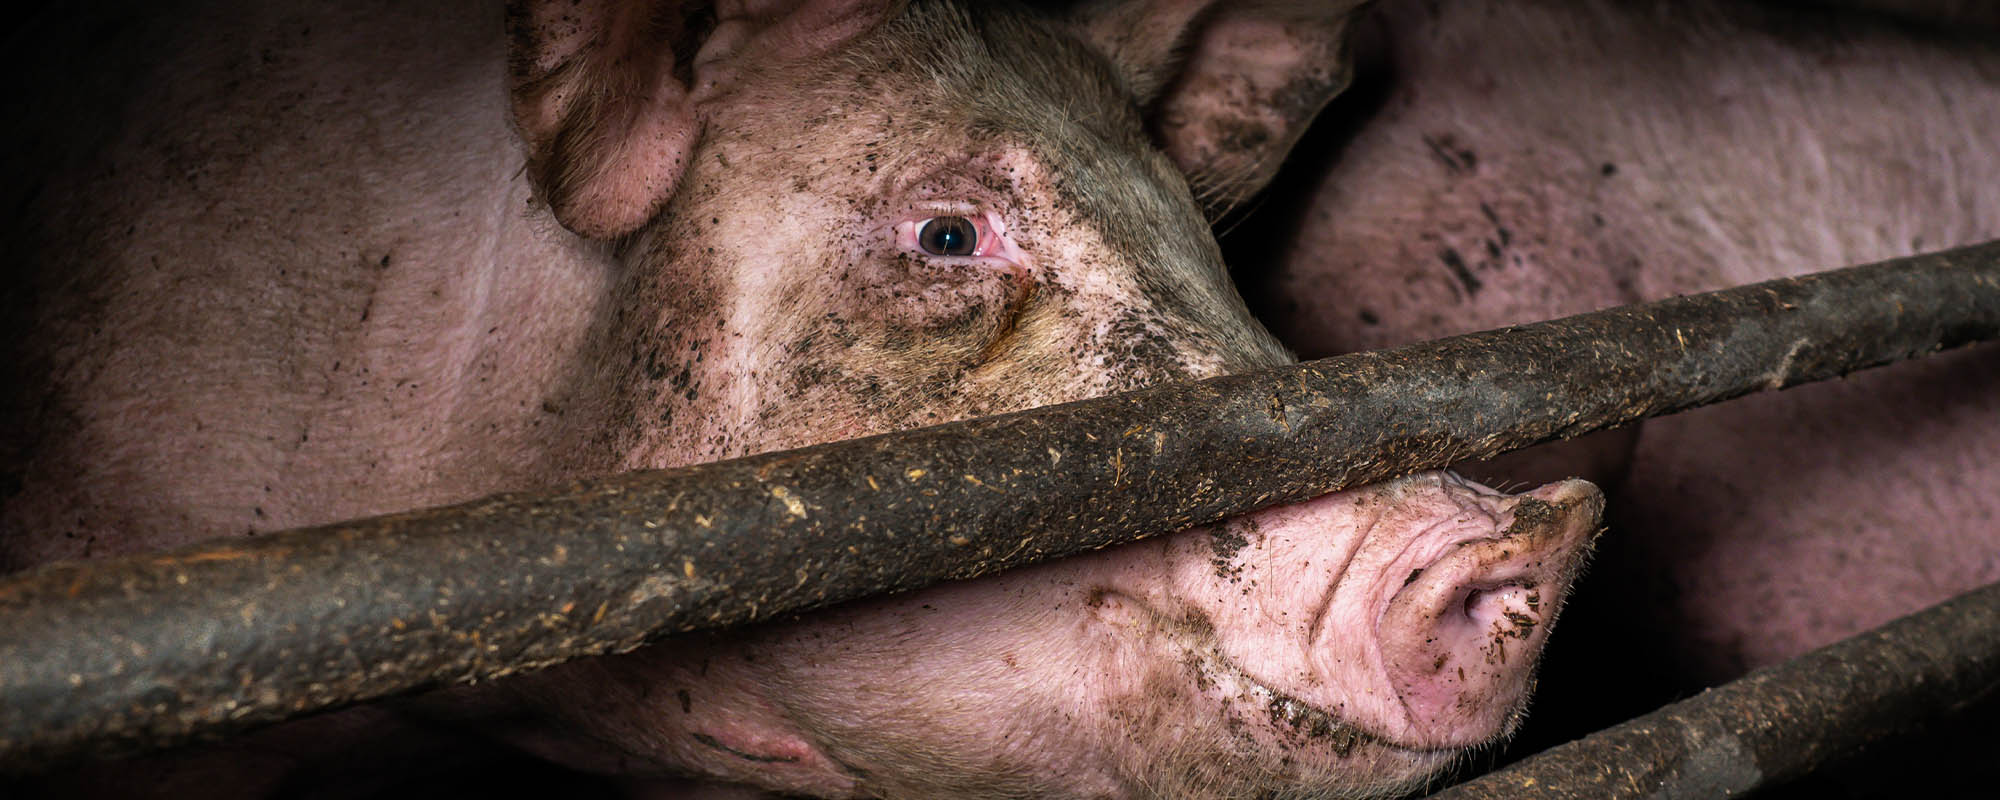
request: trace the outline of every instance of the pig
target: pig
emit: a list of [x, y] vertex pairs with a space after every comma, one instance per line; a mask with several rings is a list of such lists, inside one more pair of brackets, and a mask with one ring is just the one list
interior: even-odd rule
[[[1231, 284], [1204, 214], [1253, 193], [1319, 107], [1345, 83], [1352, 1], [1288, 6], [1102, 2], [1052, 10], [985, 2], [520, 3], [213, 4], [195, 8], [80, 10], [17, 39], [13, 73], [32, 113], [7, 155], [8, 253], [27, 268], [8, 288], [2, 561], [10, 569], [259, 533], [627, 470], [695, 463], [1283, 364], [1292, 356], [1254, 321]], [[1424, 473], [1018, 572], [858, 603], [754, 628], [670, 640], [503, 681], [306, 721], [215, 748], [37, 782], [49, 794], [334, 795], [463, 782], [378, 776], [384, 765], [432, 768], [492, 742], [653, 794], [703, 786], [833, 797], [1207, 797], [1356, 795], [1402, 791], [1509, 733], [1521, 717], [1539, 653], [1597, 528], [1602, 496], [1583, 480], [1507, 495], [1447, 473]]]
[[[1883, 17], [1728, 3], [1466, 2], [1386, 5], [1362, 27], [1357, 84], [1287, 166], [1260, 212], [1224, 241], [1254, 307], [1284, 343], [1308, 358], [1381, 347], [2000, 238], [2000, 34], [1991, 28], [1886, 23]], [[1565, 640], [1582, 646], [1552, 653], [1543, 704], [1570, 705], [1576, 725], [1544, 740], [1561, 741], [2000, 578], [2000, 350], [1987, 345], [1775, 394], [1761, 395], [1465, 470], [1498, 485], [1553, 472], [1597, 478], [1611, 496], [1610, 524]]]

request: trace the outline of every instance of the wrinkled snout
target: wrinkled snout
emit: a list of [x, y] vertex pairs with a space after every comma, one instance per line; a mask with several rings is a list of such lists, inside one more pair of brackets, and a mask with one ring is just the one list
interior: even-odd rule
[[1586, 482], [1571, 479], [1502, 500], [1495, 531], [1454, 542], [1407, 574], [1384, 608], [1378, 623], [1383, 663], [1389, 682], [1407, 710], [1413, 729], [1432, 746], [1474, 746], [1505, 732], [1530, 689], [1532, 669], [1567, 590], [1598, 527], [1603, 501], [1598, 489]]
[[1603, 502], [1598, 489], [1583, 480], [1560, 481], [1520, 495], [1506, 495], [1446, 473], [1429, 473], [1249, 514], [1180, 544], [1180, 591], [1212, 621], [1215, 650], [1223, 672], [1240, 675], [1261, 695], [1322, 712], [1359, 733], [1406, 751], [1450, 751], [1489, 742], [1508, 733], [1529, 692], [1538, 655], [1598, 528]]

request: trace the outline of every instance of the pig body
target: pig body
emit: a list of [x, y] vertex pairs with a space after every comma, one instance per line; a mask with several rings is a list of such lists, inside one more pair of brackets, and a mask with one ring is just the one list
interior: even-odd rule
[[[5, 562], [11, 568], [293, 527], [630, 469], [692, 463], [1255, 368], [1289, 359], [1234, 294], [1196, 198], [1241, 197], [1342, 81], [1347, 5], [1285, 10], [1095, 4], [1060, 17], [1000, 4], [807, 2], [640, 7], [611, 4], [296, 7], [264, 4], [110, 13], [23, 39], [33, 121], [5, 166], [20, 215], [7, 244], [29, 268], [8, 293]], [[404, 739], [448, 722], [575, 767], [637, 780], [713, 779], [823, 796], [1207, 796], [1375, 792], [1409, 785], [1514, 727], [1543, 641], [1594, 529], [1600, 499], [1588, 484], [1567, 481], [1516, 497], [1435, 473], [1339, 494], [1063, 563], [836, 609], [823, 616], [650, 647], [388, 709], [364, 709], [111, 775], [107, 792], [280, 794], [356, 778], [338, 759], [364, 750], [393, 763]], [[64, 74], [79, 51], [105, 54], [85, 78]]]
[[[1386, 5], [1359, 83], [1364, 101], [1330, 113], [1350, 115], [1311, 146], [1339, 149], [1276, 186], [1275, 218], [1249, 223], [1239, 262], [1273, 264], [1248, 293], [1280, 337], [1307, 358], [1420, 340], [2000, 238], [2000, 52], [1990, 34], [1923, 35], [1871, 18], [1711, 3], [1466, 3]], [[1502, 480], [1571, 469], [1614, 485], [1610, 532], [1584, 588], [1588, 645], [1566, 677], [1613, 684], [1584, 702], [1624, 715], [1866, 629], [2000, 577], [2000, 354], [1991, 345], [1662, 419], [1471, 472]], [[1606, 700], [1647, 684], [1636, 703]]]

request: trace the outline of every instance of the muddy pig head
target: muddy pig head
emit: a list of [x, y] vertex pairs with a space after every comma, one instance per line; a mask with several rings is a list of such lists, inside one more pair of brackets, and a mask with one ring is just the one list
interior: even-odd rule
[[[594, 334], [594, 372], [566, 403], [580, 470], [659, 467], [844, 438], [1284, 363], [1291, 358], [1249, 316], [1228, 280], [1207, 220], [1263, 183], [1304, 124], [1345, 81], [1344, 32], [1356, 2], [1293, 8], [1217, 3], [1093, 3], [1052, 10], [993, 3], [731, 2], [710, 9], [582, 3], [511, 8], [515, 113], [539, 195], [570, 230], [614, 243], [625, 271], [617, 298]], [[1232, 796], [1297, 791], [1374, 791], [1422, 779], [1462, 751], [1503, 734], [1521, 706], [1532, 662], [1597, 516], [1595, 489], [1571, 482], [1514, 498], [1431, 474], [1328, 497], [1061, 563], [836, 609], [812, 618], [564, 666], [507, 689], [540, 720], [513, 738], [554, 758], [609, 771], [710, 776], [825, 796]]]
[[1343, 83], [1347, 3], [1307, 9], [1207, 8], [1201, 3], [1101, 3], [1052, 14], [1001, 4], [818, 2], [683, 5], [516, 4], [510, 12], [515, 121], [530, 150], [529, 175], [559, 222], [584, 236], [617, 241], [626, 273], [589, 353], [598, 370], [561, 403], [579, 438], [578, 457], [619, 459], [579, 469], [609, 469], [697, 462], [1099, 395], [1162, 381], [1217, 375], [1291, 360], [1240, 303], [1192, 192], [1224, 203], [1261, 185], [1304, 123]]

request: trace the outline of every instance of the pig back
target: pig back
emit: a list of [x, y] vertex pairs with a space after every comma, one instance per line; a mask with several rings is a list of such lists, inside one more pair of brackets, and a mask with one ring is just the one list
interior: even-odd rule
[[535, 434], [561, 413], [549, 398], [608, 275], [603, 253], [537, 215], [506, 114], [500, 8], [490, 2], [433, 4], [240, 4], [56, 10], [28, 24], [10, 49], [24, 107], [4, 164], [12, 218], [4, 230], [18, 277], [8, 287], [0, 469], [5, 485], [0, 568], [155, 548], [455, 500], [527, 482], [539, 460]]
[[[1989, 143], [2000, 115], [2000, 53], [1986, 40], [1918, 35], [1869, 17], [1733, 4], [1600, 3], [1391, 5], [1379, 21], [1376, 84], [1365, 67], [1342, 130], [1323, 130], [1321, 172], [1295, 187], [1308, 201], [1283, 217], [1277, 254], [1238, 257], [1279, 263], [1247, 292], [1280, 337], [1306, 357], [1385, 346], [2000, 238], [2000, 162]], [[1655, 700], [1829, 643], [2000, 577], [2000, 544], [1990, 522], [1999, 513], [2000, 355], [1989, 346], [1653, 421], [1617, 445], [1616, 465], [1593, 476], [1615, 486], [1607, 535], [1571, 624], [1606, 654], [1597, 673], [1635, 676], [1672, 664], [1675, 684]], [[1591, 468], [1573, 461], [1553, 475]], [[1613, 664], [1608, 653], [1641, 653]]]

